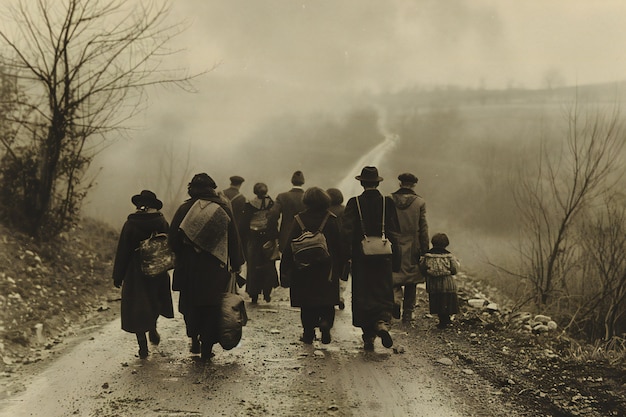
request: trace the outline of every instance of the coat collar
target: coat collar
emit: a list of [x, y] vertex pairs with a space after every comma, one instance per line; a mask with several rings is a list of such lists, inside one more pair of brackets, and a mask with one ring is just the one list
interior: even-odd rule
[[392, 194], [410, 194], [417, 195], [413, 189], [401, 187], [396, 191]]

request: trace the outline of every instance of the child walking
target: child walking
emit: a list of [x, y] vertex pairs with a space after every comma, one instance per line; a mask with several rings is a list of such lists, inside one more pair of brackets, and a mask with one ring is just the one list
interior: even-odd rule
[[426, 289], [429, 295], [429, 309], [431, 314], [437, 314], [439, 319], [438, 328], [445, 328], [451, 324], [451, 315], [459, 313], [458, 304], [457, 287], [453, 277], [457, 272], [458, 262], [454, 256], [446, 249], [449, 244], [449, 240], [446, 234], [442, 233], [437, 233], [432, 237], [431, 242], [433, 247], [423, 255], [420, 261], [420, 269], [422, 273], [426, 278]]

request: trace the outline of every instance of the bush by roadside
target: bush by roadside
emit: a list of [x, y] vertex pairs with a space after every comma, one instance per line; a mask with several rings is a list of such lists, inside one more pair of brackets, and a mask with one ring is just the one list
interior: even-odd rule
[[23, 364], [38, 360], [37, 348], [49, 348], [51, 344], [59, 343], [62, 333], [69, 328], [108, 308], [107, 302], [112, 296], [111, 269], [119, 233], [107, 225], [92, 219], [84, 219], [69, 231], [50, 242], [39, 243], [26, 235], [0, 225], [0, 295], [0, 369], [7, 372]]

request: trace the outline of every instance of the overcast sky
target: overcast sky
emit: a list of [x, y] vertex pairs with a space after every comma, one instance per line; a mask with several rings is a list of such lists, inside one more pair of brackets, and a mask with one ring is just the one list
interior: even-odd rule
[[269, 83], [330, 89], [366, 89], [376, 91], [416, 85], [455, 84], [466, 86], [496, 88], [510, 85], [541, 88], [547, 71], [558, 71], [567, 84], [585, 84], [626, 78], [626, 1], [552, 0], [330, 0], [308, 1], [278, 0], [175, 0], [175, 15], [191, 19], [192, 26], [184, 38], [190, 52], [194, 68], [204, 68], [220, 60], [219, 74], [228, 77], [254, 77]]
[[[283, 0], [173, 0], [173, 20], [188, 20], [189, 28], [176, 42], [187, 51], [176, 56], [177, 63], [196, 72], [220, 65], [198, 82], [198, 93], [190, 95], [176, 90], [153, 91], [147, 111], [134, 123], [140, 127], [128, 142], [119, 143], [109, 149], [95, 165], [106, 167], [100, 176], [98, 191], [107, 196], [120, 192], [120, 184], [139, 189], [153, 186], [142, 176], [128, 173], [136, 160], [144, 160], [155, 143], [175, 143], [184, 150], [187, 143], [191, 146], [193, 170], [210, 171], [222, 187], [233, 170], [231, 153], [237, 144], [256, 140], [258, 131], [274, 118], [286, 114], [307, 116], [319, 111], [340, 117], [354, 104], [355, 94], [384, 92], [419, 86], [456, 85], [464, 87], [504, 88], [509, 87], [544, 88], [546, 74], [557, 74], [561, 81], [570, 85], [626, 80], [626, 1], [536, 0], [325, 0], [309, 1]], [[240, 154], [236, 160], [243, 167], [251, 164], [244, 159], [255, 155]], [[290, 174], [297, 166], [285, 167], [285, 188]]]

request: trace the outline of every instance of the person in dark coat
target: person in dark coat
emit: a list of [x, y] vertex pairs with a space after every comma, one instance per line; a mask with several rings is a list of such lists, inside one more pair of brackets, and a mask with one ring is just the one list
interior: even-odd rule
[[341, 238], [336, 216], [329, 211], [330, 197], [325, 191], [318, 187], [310, 187], [304, 194], [303, 199], [306, 209], [297, 215], [304, 226], [304, 230], [297, 221], [294, 222], [290, 235], [290, 240], [297, 238], [305, 230], [314, 233], [322, 227], [322, 233], [325, 237], [330, 258], [319, 263], [302, 268], [298, 268], [295, 264], [291, 245], [287, 245], [282, 260], [280, 267], [281, 276], [291, 276], [287, 280], [290, 284], [290, 301], [292, 307], [300, 307], [303, 330], [301, 341], [307, 344], [311, 344], [315, 338], [315, 328], [320, 327], [322, 343], [327, 344], [331, 342], [331, 330], [334, 324], [335, 312], [334, 306], [339, 303], [339, 281], [343, 268], [344, 261], [341, 252]]
[[227, 202], [219, 196], [215, 190], [217, 186], [211, 177], [205, 173], [194, 175], [188, 186], [189, 199], [180, 206], [173, 217], [169, 234], [169, 243], [176, 256], [176, 264], [173, 276], [172, 289], [180, 292], [179, 301], [179, 311], [184, 317], [187, 335], [191, 340], [191, 353], [200, 353], [203, 360], [212, 357], [212, 346], [218, 342], [219, 332], [220, 305], [223, 293], [227, 291], [230, 280], [231, 272], [239, 272], [243, 261], [243, 255], [232, 213]]
[[416, 301], [416, 288], [418, 283], [424, 282], [424, 278], [419, 269], [419, 259], [429, 248], [429, 241], [428, 226], [426, 218], [426, 205], [424, 199], [415, 193], [414, 189], [418, 181], [417, 177], [410, 173], [403, 173], [398, 176], [400, 188], [390, 195], [395, 205], [400, 228], [399, 234], [395, 237], [401, 257], [400, 271], [393, 273], [395, 302], [394, 317], [402, 320], [403, 323], [411, 323]]
[[[341, 230], [342, 219], [345, 209], [345, 205], [343, 204], [344, 198], [343, 194], [338, 188], [330, 188], [326, 190], [330, 197], [331, 201], [329, 211], [337, 216], [338, 223]], [[338, 306], [340, 310], [345, 310], [345, 300], [344, 295], [350, 272], [350, 266], [348, 262], [345, 262], [339, 283], [339, 302]]]
[[[383, 178], [379, 176], [377, 167], [367, 166], [362, 169], [361, 175], [355, 177], [365, 189], [361, 195], [349, 199], [345, 208], [342, 225], [342, 238], [345, 250], [351, 259], [353, 325], [362, 329], [362, 335], [365, 350], [373, 350], [375, 338], [380, 336], [383, 346], [389, 348], [394, 344], [389, 332], [389, 325], [394, 307], [393, 283], [392, 272], [399, 269], [399, 258], [393, 238], [399, 231], [398, 221], [393, 201], [388, 197], [383, 197], [377, 188]], [[365, 236], [382, 236], [383, 205], [384, 203], [384, 232], [391, 242], [394, 253], [390, 255], [365, 256], [362, 249], [361, 242]], [[359, 213], [359, 205], [362, 215], [362, 222]]]
[[275, 204], [271, 211], [272, 221], [279, 225], [279, 248], [281, 253], [285, 251], [286, 247], [289, 243], [289, 239], [294, 215], [305, 209], [302, 199], [304, 192], [303, 186], [305, 182], [303, 173], [300, 171], [295, 171], [292, 176], [291, 181], [293, 186], [291, 190], [278, 194], [275, 200]]
[[446, 249], [449, 244], [449, 239], [447, 235], [443, 233], [438, 233], [433, 236], [431, 241], [433, 246], [430, 250], [425, 253], [420, 262], [420, 267], [421, 271], [426, 278], [426, 289], [429, 295], [429, 310], [431, 314], [437, 314], [439, 319], [438, 327], [443, 328], [447, 327], [452, 323], [451, 315], [459, 313], [457, 290], [457, 286], [453, 276], [456, 275], [458, 268], [458, 261], [451, 252]]
[[232, 212], [235, 220], [236, 225], [239, 231], [241, 231], [241, 223], [243, 219], [243, 213], [246, 201], [245, 197], [240, 191], [242, 185], [244, 181], [245, 181], [243, 177], [236, 175], [230, 177], [230, 184], [229, 188], [223, 190], [223, 195], [230, 201], [231, 207]]
[[157, 320], [159, 316], [174, 318], [169, 273], [164, 272], [156, 276], [146, 276], [141, 269], [138, 249], [141, 241], [147, 239], [154, 233], [168, 233], [168, 223], [160, 211], [163, 205], [154, 193], [148, 190], [144, 190], [139, 194], [132, 196], [131, 200], [137, 211], [129, 215], [123, 226], [118, 242], [112, 276], [115, 287], [122, 288], [121, 303], [121, 326], [124, 331], [135, 334], [139, 345], [139, 357], [143, 359], [149, 355], [146, 331], [152, 344], [158, 345], [161, 337], [157, 331]]
[[278, 287], [278, 274], [276, 268], [276, 259], [272, 259], [264, 249], [264, 245], [273, 247], [277, 245], [278, 230], [275, 223], [270, 223], [268, 214], [274, 203], [271, 197], [267, 195], [268, 191], [267, 185], [263, 183], [255, 183], [253, 190], [256, 197], [245, 204], [240, 232], [247, 262], [246, 291], [250, 296], [253, 304], [258, 303], [258, 297], [262, 293], [265, 301], [270, 303], [272, 289]]

